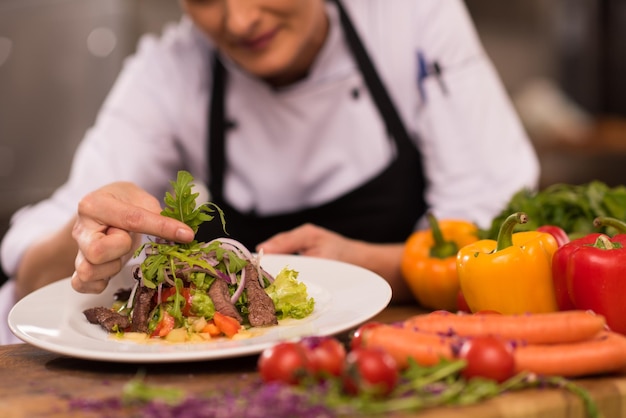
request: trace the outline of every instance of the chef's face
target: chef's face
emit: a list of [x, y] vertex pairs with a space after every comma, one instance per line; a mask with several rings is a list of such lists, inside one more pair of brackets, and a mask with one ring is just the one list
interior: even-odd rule
[[225, 54], [245, 70], [275, 85], [288, 84], [305, 76], [326, 38], [328, 24], [323, 0], [180, 0], [185, 11], [199, 28], [212, 39], [221, 52]]

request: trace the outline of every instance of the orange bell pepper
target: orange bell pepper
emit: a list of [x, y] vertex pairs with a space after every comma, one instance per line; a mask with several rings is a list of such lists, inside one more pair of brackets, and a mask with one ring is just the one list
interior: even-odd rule
[[414, 232], [406, 241], [401, 266], [403, 276], [414, 296], [422, 307], [433, 309], [454, 311], [458, 310], [457, 297], [460, 289], [456, 264], [456, 256], [459, 249], [478, 240], [477, 226], [470, 222], [459, 220], [443, 220], [439, 222], [430, 212], [427, 216], [431, 228]]

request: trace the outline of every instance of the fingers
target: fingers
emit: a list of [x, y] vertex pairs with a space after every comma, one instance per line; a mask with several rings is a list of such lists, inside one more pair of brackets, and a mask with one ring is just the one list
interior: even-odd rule
[[104, 226], [86, 219], [76, 222], [73, 231], [73, 236], [77, 243], [82, 256], [89, 262], [93, 264], [100, 264], [120, 258], [133, 250], [133, 235], [125, 231], [118, 228]]
[[118, 273], [139, 244], [142, 234], [151, 235], [178, 242], [188, 242], [194, 240], [194, 232], [190, 227], [177, 220], [160, 215], [161, 209], [158, 200], [142, 189], [131, 183], [120, 182], [111, 184], [93, 192], [83, 198], [78, 204], [78, 216], [72, 231], [72, 235], [78, 245], [78, 254], [75, 260], [75, 272], [72, 278], [72, 285], [77, 291], [85, 293], [98, 293], [105, 289], [110, 277]]
[[116, 194], [105, 188], [88, 195], [79, 202], [78, 213], [80, 218], [90, 219], [104, 226], [112, 226], [127, 231], [157, 236], [169, 240], [180, 242], [188, 242], [194, 239], [194, 234], [190, 227], [177, 220], [160, 215], [161, 208], [157, 200], [152, 196], [133, 185], [125, 184], [121, 191], [115, 190]]
[[75, 261], [75, 271], [72, 276], [71, 283], [72, 287], [77, 291], [81, 293], [101, 293], [106, 287], [111, 278], [120, 271], [123, 265], [122, 259], [118, 258], [114, 260], [99, 264], [94, 264], [90, 262], [84, 257], [83, 253], [79, 251]]
[[324, 251], [328, 244], [332, 244], [332, 240], [339, 236], [318, 226], [310, 224], [304, 224], [291, 230], [277, 234], [257, 246], [257, 251], [263, 250], [264, 253], [302, 254], [303, 255], [317, 255]]

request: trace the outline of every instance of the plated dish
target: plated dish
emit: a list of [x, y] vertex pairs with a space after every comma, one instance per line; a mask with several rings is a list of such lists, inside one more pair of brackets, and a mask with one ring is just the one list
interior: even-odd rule
[[315, 309], [311, 315], [301, 320], [290, 319], [265, 329], [249, 338], [224, 341], [212, 341], [204, 343], [139, 343], [116, 339], [101, 328], [88, 322], [82, 312], [86, 308], [111, 305], [113, 294], [118, 288], [127, 286], [132, 280], [128, 271], [116, 276], [102, 294], [96, 295], [79, 294], [72, 289], [68, 278], [44, 287], [20, 300], [9, 313], [8, 323], [12, 332], [23, 341], [52, 352], [84, 359], [104, 361], [142, 363], [199, 361], [256, 354], [279, 341], [311, 335], [332, 335], [348, 330], [373, 317], [385, 308], [391, 300], [391, 288], [385, 280], [376, 274], [360, 267], [336, 261], [295, 255], [264, 255], [260, 263], [269, 272], [275, 274], [286, 266], [299, 272], [298, 280], [307, 285], [309, 295], [315, 299]]

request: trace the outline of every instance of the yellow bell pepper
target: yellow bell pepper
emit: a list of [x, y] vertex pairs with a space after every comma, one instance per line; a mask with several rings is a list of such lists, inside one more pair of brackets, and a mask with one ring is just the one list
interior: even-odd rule
[[427, 216], [431, 228], [414, 232], [406, 241], [401, 266], [403, 276], [411, 291], [421, 306], [431, 309], [457, 311], [457, 298], [459, 291], [459, 282], [457, 274], [456, 257], [459, 248], [478, 240], [477, 227], [469, 222], [458, 220], [443, 220], [439, 222], [430, 212]]
[[497, 240], [481, 240], [460, 249], [457, 256], [457, 267], [461, 289], [472, 312], [487, 310], [497, 311], [503, 314], [513, 314], [551, 312], [558, 311], [552, 279], [552, 258], [558, 247], [555, 237], [547, 233], [535, 231], [520, 232], [513, 234], [513, 230], [516, 225], [527, 221], [527, 215], [521, 211], [511, 215], [502, 223]]

